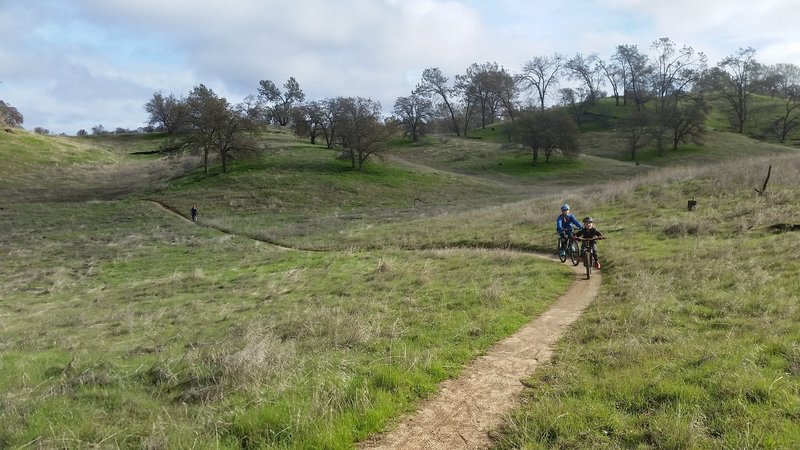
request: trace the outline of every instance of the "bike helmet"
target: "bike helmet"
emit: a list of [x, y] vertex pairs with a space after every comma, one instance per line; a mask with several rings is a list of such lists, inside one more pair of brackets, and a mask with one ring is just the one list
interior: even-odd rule
[[564, 211], [569, 210], [571, 209], [569, 205], [565, 203], [561, 205], [561, 210]]
[[585, 223], [593, 223], [593, 218], [590, 216], [588, 216], [583, 219], [584, 224]]

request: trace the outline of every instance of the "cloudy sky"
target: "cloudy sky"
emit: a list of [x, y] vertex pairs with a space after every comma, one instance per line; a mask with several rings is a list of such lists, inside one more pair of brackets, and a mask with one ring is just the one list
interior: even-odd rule
[[657, 38], [668, 37], [679, 46], [687, 45], [707, 54], [712, 66], [740, 48], [754, 47], [759, 62], [800, 64], [800, 0], [281, 0], [0, 0], [0, 28], [3, 32], [3, 44], [0, 48], [0, 98], [23, 113], [25, 128], [43, 127], [54, 133], [72, 133], [101, 124], [108, 130], [142, 127], [148, 119], [143, 106], [156, 91], [182, 97], [201, 82], [234, 104], [257, 91], [259, 80], [269, 79], [280, 87], [291, 76], [295, 77], [309, 100], [338, 96], [361, 96], [380, 101], [388, 112], [397, 97], [409, 95], [426, 67], [437, 67], [450, 77], [464, 72], [471, 63], [496, 62], [515, 74], [532, 57], [559, 54], [593, 53], [607, 59], [619, 44], [636, 45], [645, 52]]

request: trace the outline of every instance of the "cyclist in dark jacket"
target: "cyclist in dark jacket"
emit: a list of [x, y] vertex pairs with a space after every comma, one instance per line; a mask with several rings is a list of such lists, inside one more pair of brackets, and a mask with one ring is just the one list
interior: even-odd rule
[[[593, 226], [593, 218], [589, 216], [583, 219], [584, 224], [584, 228], [575, 234], [577, 237], [587, 239], [604, 239], [603, 234]], [[594, 256], [594, 269], [600, 269], [600, 264], [597, 258], [597, 254], [596, 241], [583, 241], [581, 247], [581, 257], [585, 257], [585, 253], [588, 247]]]
[[[575, 225], [578, 230], [583, 228], [581, 224], [570, 212], [570, 206], [564, 203], [561, 207], [561, 212], [556, 220], [556, 231], [561, 239], [565, 239], [571, 235], [572, 235], [572, 225]], [[559, 254], [563, 256], [566, 250], [562, 244], [559, 250]], [[563, 240], [559, 242], [563, 244]]]

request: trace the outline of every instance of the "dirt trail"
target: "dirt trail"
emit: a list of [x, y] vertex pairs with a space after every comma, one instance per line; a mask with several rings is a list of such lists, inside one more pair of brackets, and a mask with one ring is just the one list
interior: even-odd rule
[[191, 220], [189, 217], [185, 216], [174, 209], [157, 200], [147, 199], [147, 201], [153, 204], [162, 210], [167, 212], [183, 220], [191, 222]]
[[491, 442], [487, 433], [500, 424], [505, 414], [518, 404], [519, 396], [524, 387], [520, 381], [533, 372], [539, 364], [547, 362], [551, 358], [553, 346], [598, 294], [601, 281], [599, 272], [588, 281], [583, 274], [581, 265], [575, 268], [575, 279], [569, 290], [554, 303], [549, 310], [508, 338], [492, 347], [487, 354], [478, 358], [466, 368], [460, 377], [442, 383], [438, 394], [421, 406], [417, 412], [403, 420], [395, 429], [369, 439], [359, 445], [359, 449], [411, 449], [442, 450], [487, 448]]
[[[385, 433], [374, 436], [359, 444], [358, 449], [414, 449], [437, 450], [472, 449], [487, 448], [491, 443], [488, 432], [499, 425], [506, 414], [518, 404], [519, 396], [524, 387], [520, 381], [535, 371], [538, 365], [551, 359], [553, 346], [598, 294], [601, 281], [600, 273], [596, 272], [590, 280], [586, 280], [582, 266], [573, 267], [574, 277], [572, 285], [548, 310], [526, 325], [513, 335], [494, 345], [488, 352], [471, 363], [458, 378], [443, 382], [438, 393], [422, 405], [416, 413], [403, 419], [397, 427]], [[161, 209], [190, 222], [188, 217], [155, 200], [148, 200]], [[557, 262], [557, 258], [537, 255]]]

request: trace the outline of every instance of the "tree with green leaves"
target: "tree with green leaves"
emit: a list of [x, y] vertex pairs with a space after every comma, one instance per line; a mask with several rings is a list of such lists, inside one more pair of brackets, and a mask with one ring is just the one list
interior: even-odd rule
[[397, 121], [403, 132], [404, 136], [410, 137], [413, 142], [418, 142], [420, 138], [425, 135], [427, 126], [433, 114], [433, 107], [432, 102], [428, 99], [423, 97], [418, 94], [412, 93], [410, 96], [397, 98], [394, 107], [394, 112], [397, 117]]
[[271, 111], [273, 119], [281, 126], [286, 126], [289, 122], [291, 118], [293, 108], [303, 103], [305, 99], [305, 95], [294, 77], [290, 77], [283, 86], [284, 90], [283, 93], [271, 80], [261, 80], [258, 89], [259, 94], [266, 101], [271, 103]]
[[172, 94], [164, 97], [161, 92], [156, 92], [151, 99], [145, 105], [145, 109], [149, 116], [148, 124], [162, 127], [170, 135], [178, 131], [183, 124], [185, 116], [185, 104]]
[[221, 162], [223, 173], [227, 172], [228, 164], [233, 158], [235, 153], [253, 152], [255, 147], [251, 132], [255, 130], [258, 113], [247, 103], [233, 106], [223, 97], [218, 96], [214, 91], [202, 84], [193, 88], [185, 100], [186, 124], [174, 139], [165, 144], [163, 148], [169, 152], [197, 152], [203, 155], [204, 173], [208, 173], [211, 156], [216, 155]]

